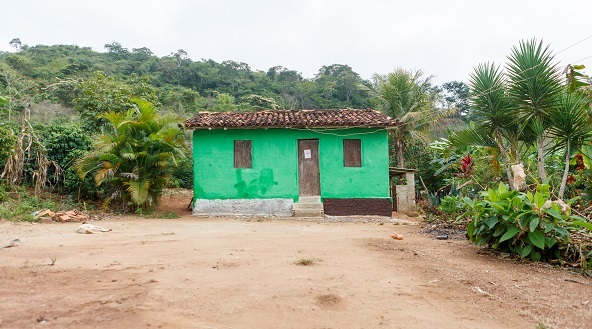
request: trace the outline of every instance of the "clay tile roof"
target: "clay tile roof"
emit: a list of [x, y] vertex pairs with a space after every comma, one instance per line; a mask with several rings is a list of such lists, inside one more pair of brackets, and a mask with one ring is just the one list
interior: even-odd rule
[[290, 127], [391, 127], [396, 125], [397, 121], [377, 111], [369, 109], [360, 110], [354, 109], [341, 109], [337, 110], [272, 110], [252, 112], [201, 112], [196, 116], [185, 121], [185, 127], [189, 129], [228, 128]]

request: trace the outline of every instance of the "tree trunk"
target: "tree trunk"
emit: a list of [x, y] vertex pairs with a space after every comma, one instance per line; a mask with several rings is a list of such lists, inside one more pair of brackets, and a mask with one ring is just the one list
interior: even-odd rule
[[508, 182], [511, 190], [516, 190], [516, 188], [513, 183], [513, 178], [507, 153], [505, 148], [502, 143], [502, 138], [501, 134], [499, 130], [497, 130], [496, 133], [497, 136], [496, 141], [500, 150], [500, 152], [506, 171]]
[[396, 138], [397, 160], [397, 166], [400, 168], [405, 168], [405, 162], [403, 154], [404, 148], [404, 143], [403, 139]]
[[565, 163], [565, 167], [559, 191], [558, 196], [559, 199], [563, 200], [564, 193], [568, 176], [569, 171], [570, 153], [570, 146], [569, 141], [566, 146]]
[[544, 134], [540, 134], [542, 135], [537, 139], [537, 159], [539, 178], [541, 180], [540, 183], [544, 183], [547, 179], [547, 175], [545, 170], [544, 159], [544, 155], [545, 151], [543, 145], [544, 138]]

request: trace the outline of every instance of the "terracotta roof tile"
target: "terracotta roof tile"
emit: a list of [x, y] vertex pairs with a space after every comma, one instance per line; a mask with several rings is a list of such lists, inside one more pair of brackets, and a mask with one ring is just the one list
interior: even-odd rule
[[189, 129], [222, 128], [277, 127], [355, 127], [359, 126], [370, 127], [391, 127], [396, 125], [397, 121], [377, 111], [369, 109], [362, 110], [352, 109], [341, 109], [337, 110], [274, 110], [251, 112], [201, 112], [196, 116], [185, 121], [185, 127]]

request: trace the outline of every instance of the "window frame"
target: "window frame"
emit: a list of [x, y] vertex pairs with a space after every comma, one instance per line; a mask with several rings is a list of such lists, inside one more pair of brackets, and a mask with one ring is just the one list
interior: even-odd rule
[[234, 140], [234, 168], [239, 169], [248, 169], [252, 168], [252, 140]]
[[362, 162], [362, 140], [358, 138], [359, 139], [343, 139], [343, 163], [344, 167], [362, 167], [363, 163]]

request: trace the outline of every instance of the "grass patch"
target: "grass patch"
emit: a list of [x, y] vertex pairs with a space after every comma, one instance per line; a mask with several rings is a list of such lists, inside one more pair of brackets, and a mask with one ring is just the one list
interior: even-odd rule
[[30, 191], [22, 187], [9, 187], [0, 183], [0, 218], [15, 221], [25, 221], [32, 222], [36, 221], [33, 215], [34, 212], [42, 209], [50, 209], [53, 211], [59, 211], [63, 209], [68, 209], [77, 208], [73, 202], [68, 200], [66, 197], [48, 194], [41, 197], [37, 197]]
[[305, 266], [309, 266], [315, 264], [315, 259], [313, 258], [301, 258], [295, 263], [298, 265]]
[[137, 210], [136, 214], [144, 218], [153, 219], [176, 219], [181, 217], [176, 213], [172, 211], [166, 211], [166, 212], [155, 210]]

